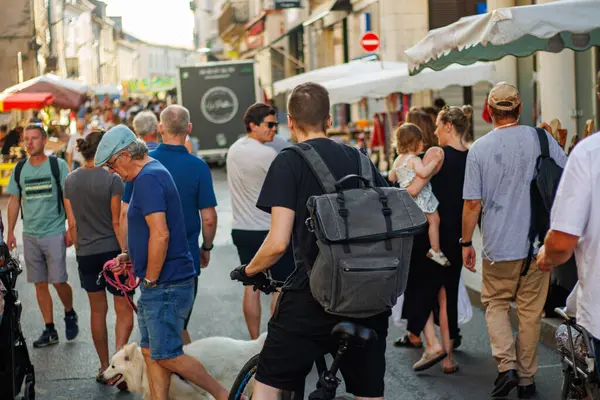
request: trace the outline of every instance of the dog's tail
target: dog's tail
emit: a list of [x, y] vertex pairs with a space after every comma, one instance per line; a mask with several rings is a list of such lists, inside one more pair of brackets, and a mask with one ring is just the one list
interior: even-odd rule
[[265, 332], [261, 334], [255, 341], [260, 348], [261, 349], [262, 349], [266, 340], [267, 334], [267, 332]]

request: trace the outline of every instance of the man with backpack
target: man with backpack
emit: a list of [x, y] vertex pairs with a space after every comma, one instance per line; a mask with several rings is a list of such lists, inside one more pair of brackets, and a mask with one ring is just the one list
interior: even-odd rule
[[37, 125], [27, 126], [24, 132], [24, 141], [29, 158], [21, 161], [16, 165], [8, 185], [7, 191], [10, 195], [8, 206], [8, 223], [7, 246], [12, 250], [18, 245], [14, 232], [20, 208], [22, 212], [23, 224], [23, 249], [28, 281], [35, 284], [37, 300], [46, 326], [40, 337], [32, 345], [37, 348], [57, 344], [59, 340], [54, 324], [53, 303], [48, 284], [53, 284], [64, 306], [66, 335], [67, 340], [74, 340], [78, 333], [77, 315], [73, 308], [73, 295], [71, 287], [67, 281], [66, 256], [66, 248], [73, 245], [65, 226], [66, 216], [63, 205], [63, 191], [65, 179], [69, 172], [66, 162], [53, 156], [45, 156], [44, 149], [47, 139], [47, 134], [43, 127]]
[[[538, 178], [557, 179], [552, 175], [566, 164], [566, 155], [559, 145], [547, 132], [518, 124], [522, 106], [520, 95], [515, 86], [502, 82], [494, 87], [488, 97], [487, 109], [493, 121], [494, 129], [473, 144], [469, 151], [464, 187], [463, 230], [461, 241], [464, 265], [471, 271], [475, 271], [475, 251], [472, 245], [472, 236], [482, 210], [483, 260], [481, 298], [486, 309], [486, 319], [493, 356], [496, 360], [499, 373], [492, 392], [492, 397], [506, 397], [517, 385], [519, 398], [532, 398], [536, 391], [534, 376], [537, 370], [538, 350], [542, 312], [548, 291], [550, 275], [537, 268], [534, 258], [537, 241], [544, 238], [539, 233], [540, 217], [547, 213], [544, 203], [552, 196], [543, 191]], [[516, 309], [519, 320], [518, 337], [514, 339], [509, 313], [512, 301], [516, 302]]]
[[[337, 323], [349, 320], [375, 331], [378, 337], [363, 347], [351, 347], [341, 360], [340, 367], [348, 391], [360, 399], [384, 399], [385, 352], [390, 310], [406, 281], [408, 262], [402, 255], [410, 252], [412, 239], [398, 236], [400, 224], [407, 230], [424, 227], [426, 219], [406, 191], [389, 187], [367, 157], [357, 149], [329, 140], [326, 133], [331, 124], [329, 96], [325, 88], [312, 82], [295, 87], [288, 101], [288, 123], [292, 136], [298, 144], [282, 151], [271, 164], [258, 199], [257, 207], [271, 214], [270, 230], [262, 246], [249, 264], [241, 266], [232, 271], [231, 277], [244, 282], [259, 277], [284, 254], [293, 235], [296, 269], [284, 286], [274, 313], [269, 323], [267, 339], [260, 356], [253, 396], [257, 400], [288, 398], [283, 396], [304, 387], [304, 381], [315, 360], [327, 352], [335, 352], [338, 343], [330, 334]], [[316, 222], [327, 220], [326, 226]], [[337, 284], [338, 290], [331, 290]]]

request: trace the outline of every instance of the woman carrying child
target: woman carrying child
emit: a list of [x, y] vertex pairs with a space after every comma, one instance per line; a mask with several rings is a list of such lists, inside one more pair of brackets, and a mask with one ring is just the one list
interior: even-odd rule
[[416, 203], [426, 215], [429, 224], [428, 233], [431, 247], [427, 253], [428, 258], [443, 266], [451, 266], [448, 260], [441, 250], [439, 234], [440, 217], [437, 209], [439, 202], [433, 193], [431, 186], [429, 182], [434, 172], [443, 160], [443, 153], [435, 152], [432, 160], [426, 166], [418, 155], [424, 151], [424, 134], [417, 125], [410, 123], [405, 123], [396, 130], [395, 135], [397, 152], [399, 153], [389, 174], [390, 181], [399, 183], [400, 188], [407, 188], [416, 177], [427, 180], [427, 184], [413, 197]]

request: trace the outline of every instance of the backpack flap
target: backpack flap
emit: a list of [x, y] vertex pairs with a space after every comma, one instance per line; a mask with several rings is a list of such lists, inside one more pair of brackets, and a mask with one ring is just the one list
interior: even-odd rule
[[[336, 193], [310, 197], [307, 203], [313, 226], [319, 240], [331, 243], [374, 241], [407, 236], [413, 236], [423, 231], [427, 222], [426, 217], [406, 190], [390, 187], [373, 188], [367, 187], [340, 191]], [[388, 209], [389, 216], [384, 215], [384, 208]], [[382, 203], [382, 199], [387, 203], [387, 207]]]

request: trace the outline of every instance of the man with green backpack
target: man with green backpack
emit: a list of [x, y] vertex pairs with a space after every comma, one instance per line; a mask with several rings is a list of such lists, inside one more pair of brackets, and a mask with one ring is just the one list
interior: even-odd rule
[[22, 209], [23, 229], [23, 248], [28, 281], [35, 284], [37, 300], [45, 323], [45, 328], [39, 339], [32, 344], [37, 348], [57, 344], [59, 340], [54, 324], [53, 304], [48, 285], [50, 283], [54, 286], [65, 308], [65, 318], [66, 336], [68, 340], [73, 340], [78, 334], [77, 315], [73, 308], [73, 295], [71, 287], [67, 281], [68, 277], [66, 267], [66, 248], [73, 244], [65, 227], [66, 216], [63, 204], [63, 189], [68, 170], [66, 162], [53, 156], [47, 157], [44, 150], [48, 135], [42, 126], [32, 124], [24, 130], [24, 141], [29, 158], [21, 161], [16, 165], [10, 180], [7, 191], [10, 195], [8, 206], [8, 227], [7, 244], [10, 250], [16, 249], [17, 243], [14, 232], [20, 208]]

